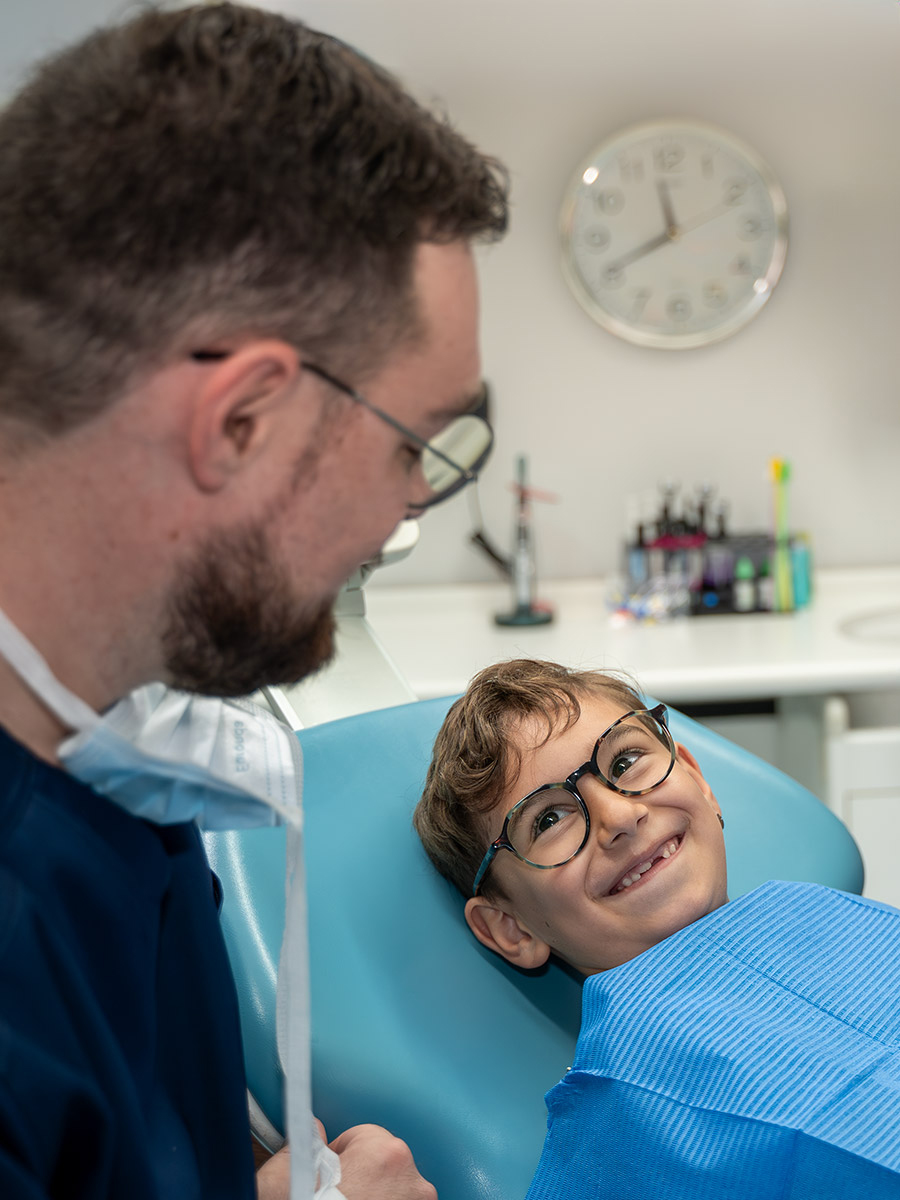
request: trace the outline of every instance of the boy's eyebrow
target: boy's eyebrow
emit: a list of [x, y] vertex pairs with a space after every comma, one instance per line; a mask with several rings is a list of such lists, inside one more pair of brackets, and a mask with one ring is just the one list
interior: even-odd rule
[[[614, 745], [631, 737], [635, 731], [635, 726], [629, 722], [625, 724], [617, 725], [611, 730], [602, 735], [600, 739], [607, 745]], [[651, 732], [644, 727], [640, 727], [646, 732]]]

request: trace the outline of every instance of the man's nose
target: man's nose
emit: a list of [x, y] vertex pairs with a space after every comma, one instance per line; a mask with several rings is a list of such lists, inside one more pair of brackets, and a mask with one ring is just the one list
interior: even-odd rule
[[634, 836], [643, 820], [649, 814], [641, 796], [629, 797], [614, 791], [595, 778], [579, 780], [579, 787], [589, 811], [593, 836], [603, 848], [609, 848], [618, 838]]

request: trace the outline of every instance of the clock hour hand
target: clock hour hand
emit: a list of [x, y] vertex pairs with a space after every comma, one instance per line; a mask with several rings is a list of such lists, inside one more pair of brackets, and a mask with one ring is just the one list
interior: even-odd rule
[[657, 180], [657, 188], [667, 228], [668, 235], [672, 238], [678, 235], [679, 229], [675, 216], [669, 187], [666, 181], [662, 180]]
[[666, 231], [647, 241], [612, 262], [605, 264], [605, 271], [617, 271], [647, 255], [672, 240], [672, 235], [668, 229]]

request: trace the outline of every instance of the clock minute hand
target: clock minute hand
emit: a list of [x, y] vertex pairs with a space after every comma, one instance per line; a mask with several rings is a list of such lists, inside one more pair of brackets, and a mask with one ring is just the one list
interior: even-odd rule
[[667, 230], [609, 263], [604, 267], [607, 271], [620, 269], [627, 266], [673, 240], [672, 234]]

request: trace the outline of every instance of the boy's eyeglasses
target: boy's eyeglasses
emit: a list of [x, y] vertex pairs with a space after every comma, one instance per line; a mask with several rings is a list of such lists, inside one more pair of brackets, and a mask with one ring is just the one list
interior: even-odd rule
[[[410, 510], [422, 510], [445, 500], [476, 479], [493, 446], [493, 431], [487, 420], [487, 388], [484, 384], [472, 410], [456, 417], [432, 439], [425, 440], [393, 417], [372, 403], [358, 391], [317, 365], [302, 360], [303, 369], [310, 371], [372, 413], [421, 450], [421, 469], [427, 491], [424, 496], [410, 501]], [[197, 350], [190, 357], [199, 362], [223, 360], [229, 356], [229, 351]]]
[[667, 725], [667, 709], [663, 703], [653, 708], [631, 711], [613, 723], [597, 740], [591, 758], [575, 770], [562, 782], [543, 785], [523, 798], [508, 812], [500, 835], [489, 847], [476, 874], [472, 895], [477, 895], [487, 870], [499, 850], [507, 849], [523, 862], [539, 869], [551, 869], [567, 863], [583, 849], [590, 832], [590, 814], [577, 786], [583, 775], [597, 776], [606, 787], [624, 796], [642, 796], [663, 783], [672, 771], [676, 758], [675, 746]]

